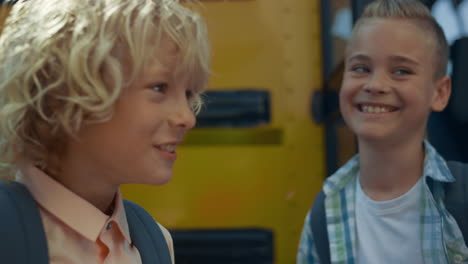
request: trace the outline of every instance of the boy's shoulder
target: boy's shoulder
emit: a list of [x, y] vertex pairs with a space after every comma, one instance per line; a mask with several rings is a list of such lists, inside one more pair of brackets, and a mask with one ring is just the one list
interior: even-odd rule
[[165, 231], [144, 208], [137, 204], [128, 200], [124, 200], [124, 205], [127, 219], [132, 241], [141, 253], [142, 260], [147, 260], [143, 263], [172, 263], [172, 245], [169, 245]]
[[[360, 169], [360, 157], [358, 153], [347, 162], [328, 178], [326, 180], [323, 185], [323, 190], [326, 196], [336, 192], [337, 192], [349, 184], [352, 184], [356, 178]], [[452, 173], [447, 166], [447, 163], [437, 151], [428, 141], [424, 141], [425, 158], [423, 170], [423, 175], [428, 176], [439, 182], [451, 182], [455, 181]], [[466, 165], [464, 164], [460, 164], [459, 166]]]
[[[0, 238], [0, 258], [8, 263], [30, 263], [29, 258], [33, 256], [34, 263], [43, 264], [48, 263], [48, 252], [45, 232], [43, 226], [38, 206], [32, 195], [24, 185], [18, 182], [12, 181], [2, 181], [0, 184], [0, 209], [6, 217], [0, 217], [0, 232], [2, 235]], [[130, 233], [133, 243], [138, 249], [144, 263], [161, 263], [168, 264], [172, 263], [172, 245], [168, 245], [165, 231], [153, 218], [153, 217], [140, 206], [130, 201], [124, 200], [124, 205]], [[25, 250], [17, 250], [21, 248]]]
[[445, 167], [448, 168], [449, 174], [452, 180], [450, 181], [441, 182], [442, 186], [442, 195], [440, 195], [443, 201], [445, 208], [453, 218], [457, 224], [466, 245], [468, 245], [468, 164], [456, 161], [447, 161]]
[[444, 202], [445, 206], [450, 213], [456, 220], [466, 241], [468, 238], [468, 164], [455, 161], [448, 161], [447, 164], [449, 168], [451, 173], [455, 179], [456, 182], [446, 183], [444, 187], [445, 190], [444, 195]]
[[354, 182], [353, 180], [355, 179], [359, 171], [359, 154], [357, 154], [353, 157], [346, 163], [342, 166], [334, 173], [329, 177], [326, 180], [323, 185], [323, 191], [326, 196], [339, 191], [349, 184]]
[[425, 158], [423, 170], [423, 176], [429, 177], [436, 181], [441, 182], [454, 182], [455, 178], [453, 177], [453, 173], [448, 166], [449, 163], [444, 159], [430, 143], [426, 140], [425, 142], [424, 140]]
[[31, 263], [34, 259], [34, 263], [45, 264], [49, 262], [46, 238], [38, 206], [30, 193], [24, 185], [14, 181], [2, 181], [0, 184], [0, 209], [5, 217], [0, 217], [0, 232], [3, 236], [0, 236], [0, 259], [6, 263]]

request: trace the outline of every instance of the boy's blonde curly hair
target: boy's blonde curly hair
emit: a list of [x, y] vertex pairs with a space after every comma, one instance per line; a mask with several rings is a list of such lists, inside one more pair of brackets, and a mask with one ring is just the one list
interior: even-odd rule
[[[138, 76], [151, 58], [157, 55], [159, 42], [163, 37], [168, 38], [176, 44], [178, 51], [176, 74], [189, 75], [191, 89], [197, 94], [206, 87], [209, 73], [209, 47], [205, 25], [195, 13], [179, 4], [177, 0], [31, 0], [19, 2], [13, 6], [0, 37], [0, 159], [1, 169], [10, 175], [19, 160], [27, 159], [44, 168], [57, 161], [66, 148], [65, 142], [70, 138], [75, 136], [82, 126], [92, 122], [102, 122], [111, 119], [114, 104], [124, 88], [130, 85]], [[194, 111], [198, 111], [202, 101], [198, 99], [193, 102]], [[130, 65], [123, 65], [122, 54], [128, 59]]]

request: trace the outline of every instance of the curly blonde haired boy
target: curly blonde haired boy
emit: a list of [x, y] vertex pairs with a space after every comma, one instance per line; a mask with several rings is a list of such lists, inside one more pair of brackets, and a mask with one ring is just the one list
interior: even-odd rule
[[[179, 4], [177, 0], [30, 0], [18, 2], [13, 6], [0, 37], [0, 155], [1, 167], [6, 177], [13, 177], [27, 188], [37, 204], [45, 233], [50, 263], [145, 263], [145, 258], [134, 243], [130, 230], [134, 228], [126, 219], [128, 213], [119, 190], [120, 184], [135, 183], [158, 185], [166, 183], [172, 176], [172, 169], [177, 156], [175, 149], [181, 142], [186, 132], [195, 125], [195, 115], [201, 104], [199, 96], [208, 82], [210, 52], [205, 25], [197, 14]], [[161, 228], [169, 252], [156, 252], [161, 255], [170, 254], [173, 263], [172, 241], [166, 229], [155, 224], [154, 228]]]

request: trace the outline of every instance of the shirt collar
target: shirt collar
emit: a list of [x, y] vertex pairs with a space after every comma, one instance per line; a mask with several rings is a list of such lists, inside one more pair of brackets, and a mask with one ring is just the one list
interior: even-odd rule
[[425, 153], [424, 169], [423, 174], [426, 179], [430, 178], [436, 181], [443, 182], [454, 182], [455, 180], [452, 174], [447, 165], [446, 161], [440, 156], [432, 145], [428, 141], [424, 141]]
[[[447, 166], [446, 161], [440, 156], [432, 145], [425, 139], [424, 144], [425, 156], [423, 172], [424, 177], [427, 179], [428, 177], [436, 181], [445, 182], [454, 182], [455, 180]], [[359, 159], [359, 154], [355, 155], [355, 156], [339, 169], [325, 181], [323, 188], [325, 195], [328, 195], [337, 192], [343, 188], [356, 177], [358, 171], [360, 166]]]
[[120, 191], [117, 192], [114, 201], [114, 209], [111, 216], [106, 215], [90, 203], [74, 193], [39, 169], [30, 163], [24, 163], [15, 179], [26, 186], [40, 206], [56, 217], [69, 227], [91, 241], [96, 241], [100, 234], [106, 227], [109, 222], [114, 222], [119, 228], [122, 234], [127, 241], [131, 244], [128, 225], [122, 198]]
[[325, 181], [323, 188], [325, 195], [329, 195], [333, 193], [337, 192], [343, 188], [351, 181], [356, 177], [358, 171], [360, 166], [359, 161], [359, 154], [356, 154], [354, 157], [341, 167]]

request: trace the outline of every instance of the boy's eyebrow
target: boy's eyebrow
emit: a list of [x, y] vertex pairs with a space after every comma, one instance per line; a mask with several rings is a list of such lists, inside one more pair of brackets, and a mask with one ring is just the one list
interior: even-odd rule
[[[407, 63], [411, 64], [415, 66], [417, 66], [420, 64], [415, 60], [404, 56], [396, 55], [392, 55], [391, 57], [390, 55], [389, 61], [399, 63]], [[355, 60], [360, 61], [369, 61], [371, 60], [369, 56], [362, 54], [357, 54], [352, 56], [347, 59], [347, 62], [351, 62]]]
[[156, 71], [154, 71], [152, 75], [156, 77], [166, 77], [171, 76], [171, 72], [169, 70], [165, 69], [160, 69]]
[[370, 57], [366, 55], [362, 54], [355, 54], [357, 55], [350, 56], [347, 60], [347, 62], [350, 62], [355, 60], [360, 61], [370, 61]]
[[158, 78], [171, 76], [171, 72], [168, 68], [161, 64], [159, 65], [156, 66], [158, 67], [150, 67], [147, 71], [148, 75], [154, 77], [158, 77]]
[[407, 63], [411, 64], [415, 66], [417, 66], [420, 64], [415, 60], [404, 56], [394, 55], [395, 56], [390, 56], [390, 61], [400, 63]]

